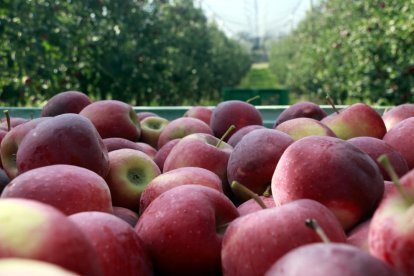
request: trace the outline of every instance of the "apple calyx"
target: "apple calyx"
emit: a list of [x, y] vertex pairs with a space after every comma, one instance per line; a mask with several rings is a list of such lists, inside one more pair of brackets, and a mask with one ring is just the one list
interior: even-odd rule
[[247, 101], [246, 99], [246, 103], [250, 103], [255, 100], [261, 98], [259, 97], [261, 96], [257, 95], [253, 97], [248, 99]]
[[326, 99], [326, 100], [331, 106], [336, 113], [339, 114], [339, 111], [336, 107], [334, 103], [332, 98], [331, 98], [329, 94], [327, 94]]
[[305, 221], [305, 225], [309, 228], [316, 232], [316, 233], [321, 239], [324, 243], [329, 243], [331, 242], [325, 232], [319, 224], [316, 219], [306, 219]]
[[217, 143], [216, 146], [216, 148], [219, 148], [224, 139], [228, 136], [230, 132], [234, 130], [236, 128], [235, 125], [231, 125], [223, 135]]
[[266, 189], [263, 193], [263, 196], [268, 197], [272, 196], [271, 195], [271, 185], [268, 185]]
[[402, 186], [400, 182], [400, 180], [397, 174], [396, 173], [394, 168], [389, 160], [388, 156], [385, 154], [380, 155], [377, 160], [383, 167], [386, 170], [395, 186], [397, 190], [400, 194], [405, 202], [408, 206], [414, 204], [414, 199], [410, 196], [408, 195], [406, 191]]
[[262, 209], [266, 209], [267, 207], [259, 196], [255, 193], [242, 184], [237, 181], [233, 181], [231, 185], [231, 187], [232, 189], [237, 191], [254, 199], [260, 206]]
[[6, 117], [7, 125], [7, 130], [10, 131], [11, 129], [11, 124], [9, 110], [5, 110], [3, 111]]

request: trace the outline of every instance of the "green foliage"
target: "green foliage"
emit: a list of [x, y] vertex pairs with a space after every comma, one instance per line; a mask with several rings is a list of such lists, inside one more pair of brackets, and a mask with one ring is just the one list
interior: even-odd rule
[[241, 81], [239, 87], [242, 88], [275, 88], [279, 85], [277, 85], [277, 80], [273, 72], [269, 69], [268, 64], [256, 64], [252, 66], [252, 67]]
[[322, 100], [329, 93], [338, 103], [346, 104], [358, 101], [363, 101], [373, 104], [397, 104], [414, 100], [414, 50], [412, 46], [414, 42], [414, 1], [382, 1], [378, 0], [366, 1], [351, 1], [330, 0], [322, 2], [320, 6], [311, 11], [292, 34], [281, 39], [273, 45], [270, 58], [271, 67], [281, 82], [300, 95], [306, 95], [310, 98]]
[[251, 62], [248, 53], [236, 42], [227, 38], [216, 26], [209, 24], [202, 11], [193, 5], [193, 1], [189, 0], [163, 1], [135, 0], [112, 1], [108, 0], [87, 0], [83, 1], [63, 0], [2, 0], [0, 4], [0, 103], [10, 105], [39, 105], [56, 93], [67, 90], [81, 90], [94, 99], [104, 99], [111, 98], [125, 101], [135, 105], [167, 105], [194, 104], [204, 101], [218, 101], [221, 87], [236, 85], [249, 67]]

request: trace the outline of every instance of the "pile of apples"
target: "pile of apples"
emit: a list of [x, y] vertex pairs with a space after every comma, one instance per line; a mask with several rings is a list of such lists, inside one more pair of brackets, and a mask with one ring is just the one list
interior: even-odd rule
[[29, 119], [6, 116], [0, 124], [0, 275], [238, 275], [414, 275], [414, 104], [399, 105], [381, 115], [367, 104], [357, 103], [329, 114], [312, 102], [298, 102], [285, 109], [275, 120], [273, 128], [264, 127], [260, 112], [248, 102], [234, 100], [221, 102], [215, 107], [194, 106], [179, 118], [170, 121], [150, 112], [136, 112], [129, 104], [115, 100], [92, 100], [79, 91], [64, 91], [52, 97], [42, 109], [41, 118]]

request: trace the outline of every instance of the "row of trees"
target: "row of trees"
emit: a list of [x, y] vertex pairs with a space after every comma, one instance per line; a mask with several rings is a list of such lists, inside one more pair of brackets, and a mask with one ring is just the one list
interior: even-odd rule
[[357, 101], [362, 101], [372, 104], [398, 104], [414, 100], [414, 1], [388, 1], [380, 0], [360, 1], [322, 0], [317, 7], [312, 9], [298, 26], [295, 31], [279, 40], [272, 45], [270, 60], [271, 68], [281, 84], [290, 87], [292, 91], [311, 99], [321, 102], [328, 93], [339, 103], [345, 104]]
[[237, 42], [228, 38], [215, 25], [208, 22], [201, 9], [195, 6], [191, 0], [124, 0], [120, 1], [102, 0], [85, 0], [81, 1], [65, 0], [2, 0], [0, 4], [0, 103], [10, 105], [38, 105], [58, 92], [68, 90], [81, 90], [96, 99], [112, 98], [125, 101], [135, 105], [171, 105], [205, 103], [219, 100], [221, 87], [236, 85], [251, 66], [250, 54]]

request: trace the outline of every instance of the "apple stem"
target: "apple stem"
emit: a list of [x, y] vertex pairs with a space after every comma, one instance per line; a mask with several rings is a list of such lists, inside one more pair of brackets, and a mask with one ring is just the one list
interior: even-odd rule
[[11, 124], [9, 110], [5, 110], [3, 111], [6, 117], [7, 123], [7, 128], [9, 132], [11, 129]]
[[231, 125], [223, 135], [217, 143], [216, 146], [216, 148], [220, 148], [219, 147], [224, 140], [230, 133], [232, 131], [236, 128], [235, 125]]
[[337, 108], [336, 108], [332, 98], [328, 95], [330, 94], [327, 94], [326, 99], [326, 100], [332, 107], [334, 111], [338, 114], [339, 114], [339, 112]]
[[305, 225], [316, 232], [316, 233], [321, 239], [324, 243], [329, 243], [331, 242], [325, 232], [316, 220], [317, 219], [306, 219], [305, 221]]
[[271, 185], [268, 185], [266, 189], [263, 194], [263, 196], [268, 197], [272, 196], [271, 195]]
[[252, 191], [242, 184], [236, 181], [233, 181], [231, 185], [232, 190], [236, 190], [252, 198], [259, 204], [262, 209], [266, 209], [267, 207], [258, 195]]
[[247, 101], [246, 99], [246, 103], [250, 103], [255, 100], [261, 98], [259, 97], [261, 96], [257, 95], [253, 97], [248, 99]]
[[391, 178], [396, 188], [404, 200], [408, 205], [413, 205], [414, 201], [406, 192], [406, 191], [402, 186], [399, 178], [387, 155], [386, 154], [382, 154], [377, 160], [383, 167], [387, 172]]

